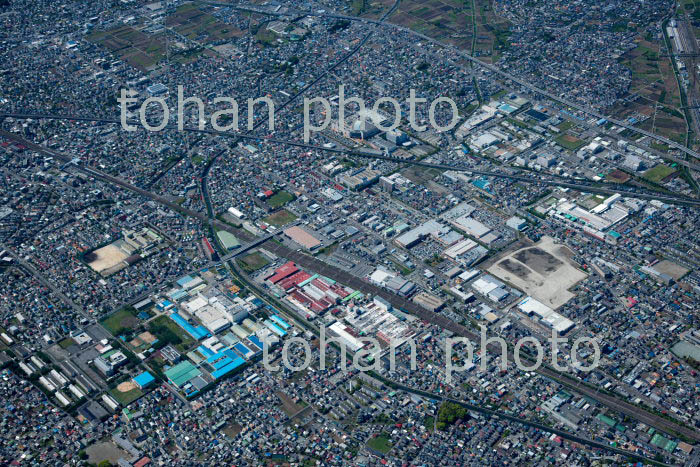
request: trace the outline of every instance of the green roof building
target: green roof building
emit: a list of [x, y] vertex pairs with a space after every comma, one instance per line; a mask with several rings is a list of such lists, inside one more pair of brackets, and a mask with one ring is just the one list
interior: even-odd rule
[[201, 374], [201, 371], [188, 360], [185, 360], [165, 371], [165, 375], [172, 384], [179, 388], [181, 388], [188, 382]]
[[217, 232], [217, 236], [219, 240], [223, 246], [226, 250], [232, 250], [241, 246], [240, 241], [234, 235], [227, 231], [221, 230]]

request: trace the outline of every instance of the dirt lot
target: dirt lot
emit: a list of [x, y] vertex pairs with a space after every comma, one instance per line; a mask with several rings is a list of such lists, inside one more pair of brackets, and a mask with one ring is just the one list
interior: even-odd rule
[[521, 289], [539, 301], [555, 309], [563, 305], [575, 295], [567, 290], [586, 277], [586, 273], [579, 270], [570, 259], [571, 253], [565, 246], [554, 243], [554, 239], [545, 236], [537, 245], [522, 245], [518, 250], [507, 252], [486, 270], [495, 276]]
[[92, 252], [86, 259], [90, 267], [97, 272], [101, 273], [116, 266], [127, 258], [128, 256], [124, 251], [114, 244], [110, 244]]
[[96, 465], [105, 460], [108, 460], [112, 465], [116, 465], [120, 457], [128, 458], [129, 454], [120, 448], [112, 441], [102, 441], [94, 444], [85, 449], [88, 456], [88, 461], [92, 464]]
[[654, 268], [661, 273], [667, 274], [677, 281], [678, 280], [690, 271], [689, 269], [676, 263], [666, 259], [665, 259], [654, 265]]
[[295, 403], [290, 396], [285, 393], [281, 391], [277, 391], [276, 394], [281, 401], [282, 410], [290, 417], [298, 412], [304, 408], [304, 406]]

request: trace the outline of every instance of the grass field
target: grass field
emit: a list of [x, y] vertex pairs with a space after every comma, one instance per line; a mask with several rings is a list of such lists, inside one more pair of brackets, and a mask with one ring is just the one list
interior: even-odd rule
[[135, 315], [132, 309], [127, 308], [123, 308], [101, 321], [101, 324], [109, 330], [114, 336], [121, 334], [123, 329], [133, 329], [141, 322]]
[[67, 337], [63, 339], [58, 343], [62, 349], [66, 349], [77, 343], [70, 337]]
[[573, 136], [565, 134], [559, 136], [555, 139], [556, 143], [568, 150], [575, 151], [584, 145], [585, 141], [579, 139]]
[[644, 172], [643, 178], [656, 183], [660, 183], [664, 179], [676, 171], [676, 169], [670, 167], [663, 164], [658, 164], [658, 165]]
[[[177, 349], [182, 350], [188, 349], [194, 342], [194, 339], [171, 319], [167, 316], [161, 315], [149, 323], [149, 331], [157, 337], [161, 341], [167, 340], [175, 342], [169, 342], [175, 345]], [[174, 335], [176, 339], [172, 339]]]
[[115, 399], [118, 402], [123, 406], [126, 406], [140, 397], [144, 394], [140, 389], [136, 388], [130, 390], [125, 392], [122, 392], [115, 388], [109, 391], [109, 392]]
[[391, 444], [388, 434], [383, 433], [371, 439], [367, 442], [367, 446], [370, 448], [380, 452], [384, 454], [388, 453], [392, 447], [392, 442]]
[[257, 252], [248, 255], [238, 260], [241, 267], [250, 272], [256, 271], [266, 266], [270, 262], [261, 254]]
[[573, 122], [569, 121], [570, 120], [566, 120], [557, 126], [562, 131], [566, 131], [573, 127], [574, 126]]
[[273, 208], [278, 208], [283, 206], [294, 199], [294, 196], [286, 191], [281, 190], [275, 194], [268, 199], [267, 199], [266, 203]]
[[263, 221], [273, 226], [280, 227], [296, 220], [297, 216], [288, 211], [284, 209], [275, 212], [263, 219]]

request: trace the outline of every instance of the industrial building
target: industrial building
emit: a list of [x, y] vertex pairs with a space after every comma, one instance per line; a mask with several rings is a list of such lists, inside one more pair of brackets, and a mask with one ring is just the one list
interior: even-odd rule
[[376, 182], [379, 178], [381, 174], [379, 171], [367, 168], [361, 168], [338, 176], [338, 181], [350, 189], [357, 191], [362, 189]]
[[451, 221], [452, 225], [458, 229], [463, 231], [469, 235], [477, 239], [480, 239], [486, 236], [491, 230], [491, 229], [472, 217], [466, 216], [461, 216]]
[[519, 310], [528, 316], [534, 316], [538, 317], [541, 323], [557, 331], [558, 334], [561, 335], [567, 332], [575, 326], [574, 322], [556, 312], [549, 307], [538, 301], [532, 297], [527, 297], [519, 302], [517, 306]]
[[237, 237], [229, 232], [224, 230], [220, 230], [215, 233], [220, 243], [221, 243], [225, 250], [229, 251], [240, 247], [241, 244]]
[[317, 248], [321, 245], [320, 241], [312, 235], [300, 227], [298, 226], [293, 226], [284, 230], [284, 234], [293, 241], [297, 243], [303, 247], [311, 251]]
[[434, 220], [430, 220], [407, 232], [401, 235], [394, 240], [397, 245], [406, 248], [410, 248], [414, 246], [430, 235], [437, 235], [442, 232], [447, 233], [450, 229]]
[[520, 232], [526, 229], [527, 227], [527, 222], [523, 219], [519, 217], [515, 216], [513, 216], [506, 221], [506, 226], [510, 228]]
[[413, 302], [433, 312], [437, 312], [444, 306], [445, 302], [436, 297], [425, 292], [417, 293], [413, 298]]

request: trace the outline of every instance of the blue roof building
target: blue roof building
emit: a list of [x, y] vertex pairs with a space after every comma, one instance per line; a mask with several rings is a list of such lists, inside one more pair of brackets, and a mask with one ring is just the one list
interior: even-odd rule
[[196, 327], [192, 325], [180, 315], [176, 311], [170, 315], [171, 319], [177, 323], [180, 327], [197, 340], [200, 340], [211, 335], [207, 329], [200, 325]]
[[134, 383], [141, 389], [145, 389], [155, 382], [154, 376], [147, 371], [146, 371], [133, 378]]

